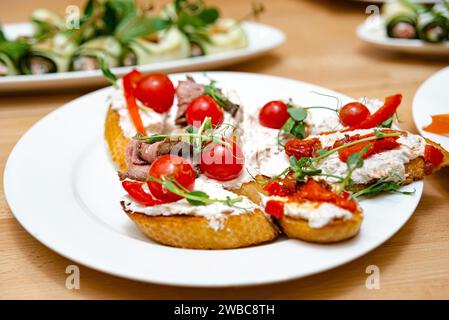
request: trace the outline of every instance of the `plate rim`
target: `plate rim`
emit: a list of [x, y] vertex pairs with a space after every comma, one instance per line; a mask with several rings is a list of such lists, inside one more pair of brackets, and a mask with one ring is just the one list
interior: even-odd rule
[[[13, 215], [18, 223], [33, 237], [48, 248], [60, 255], [70, 260], [93, 269], [99, 271], [116, 276], [137, 281], [184, 287], [198, 287], [202, 288], [211, 287], [253, 286], [258, 285], [275, 283], [302, 278], [315, 274], [330, 270], [355, 260], [380, 246], [388, 240], [394, 235], [409, 221], [410, 217], [414, 214], [422, 196], [424, 182], [420, 181], [413, 184], [417, 193], [416, 203], [411, 210], [409, 215], [386, 237], [381, 242], [370, 245], [368, 249], [359, 252], [348, 260], [332, 263], [326, 266], [311, 270], [307, 272], [293, 274], [287, 273], [277, 277], [272, 277], [268, 280], [231, 282], [225, 283], [197, 283], [161, 280], [155, 279], [150, 279], [136, 275], [125, 274], [107, 266], [99, 266], [94, 262], [81, 259], [63, 251], [58, 245], [50, 242], [44, 236], [34, 234], [29, 226], [23, 220], [18, 217], [17, 210], [17, 203], [13, 203], [13, 196], [9, 186], [13, 178], [12, 163], [19, 153], [21, 147], [31, 135], [34, 128], [56, 114], [61, 113], [79, 100], [101, 92], [111, 90], [111, 87], [107, 87], [89, 93], [72, 100], [51, 112], [39, 120], [20, 138], [11, 151], [5, 164], [3, 183], [5, 199]], [[336, 91], [314, 84], [294, 79], [277, 76], [267, 75], [261, 75], [256, 73], [220, 71], [218, 72], [212, 71], [207, 73], [220, 74], [245, 75], [269, 78], [276, 80], [286, 80], [322, 88], [328, 91]], [[203, 74], [203, 72], [182, 72], [169, 75], [188, 75]], [[345, 96], [344, 94], [339, 93], [340, 95]], [[125, 237], [121, 233], [120, 236]]]

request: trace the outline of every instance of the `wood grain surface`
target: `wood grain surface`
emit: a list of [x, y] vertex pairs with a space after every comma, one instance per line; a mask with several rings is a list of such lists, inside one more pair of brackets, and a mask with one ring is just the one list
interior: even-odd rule
[[[88, 299], [121, 298], [147, 299], [242, 298], [302, 299], [317, 298], [332, 299], [449, 298], [449, 170], [444, 170], [426, 180], [424, 194], [415, 214], [399, 232], [379, 248], [356, 260], [334, 270], [297, 280], [265, 286], [217, 289], [182, 288], [141, 283], [115, 277], [81, 266], [81, 286], [79, 290], [66, 289], [66, 267], [74, 262], [64, 258], [44, 247], [23, 229], [14, 218], [4, 198], [2, 184], [0, 194], [0, 298]], [[411, 105], [414, 94], [421, 83], [433, 73], [447, 65], [449, 59], [420, 58], [375, 50], [356, 39], [355, 28], [366, 17], [364, 4], [351, 1], [289, 0], [265, 1], [267, 11], [261, 21], [283, 29], [289, 39], [282, 47], [258, 59], [229, 67], [225, 69], [282, 76], [314, 83], [357, 97], [365, 96], [381, 98], [400, 91], [405, 97], [400, 112], [403, 127], [416, 133], [411, 114]], [[90, 90], [74, 92], [68, 90], [64, 92], [39, 93], [25, 92], [16, 95], [0, 96], [0, 169], [1, 179], [8, 155], [17, 141], [34, 123], [53, 110]], [[18, 0], [0, 2], [0, 22], [5, 23], [25, 21], [33, 9], [44, 5], [63, 14], [66, 5], [83, 3], [75, 0]], [[235, 0], [217, 1], [226, 15], [241, 17], [249, 10], [250, 2]], [[380, 267], [380, 290], [370, 290], [365, 287], [366, 269], [370, 264]], [[30, 159], [30, 165], [39, 159]]]

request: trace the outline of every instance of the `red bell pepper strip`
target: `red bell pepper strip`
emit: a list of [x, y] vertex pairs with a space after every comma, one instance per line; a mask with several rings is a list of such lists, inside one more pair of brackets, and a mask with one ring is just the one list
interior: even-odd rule
[[347, 129], [343, 130], [344, 132], [349, 131], [360, 129], [368, 129], [378, 127], [385, 121], [389, 118], [394, 115], [402, 100], [402, 94], [395, 94], [397, 95], [390, 96], [385, 99], [384, 105], [380, 108], [373, 114], [369, 116], [363, 121], [358, 124]]
[[135, 92], [136, 85], [138, 81], [142, 76], [141, 72], [134, 70], [129, 73], [123, 77], [123, 82], [124, 92], [126, 103], [129, 113], [137, 132], [143, 135], [147, 135], [141, 118], [139, 113], [138, 106], [136, 101]]
[[145, 192], [142, 187], [143, 186], [143, 182], [125, 180], [121, 183], [123, 187], [134, 200], [145, 206], [154, 206], [160, 204], [164, 203], [163, 202], [159, 200], [154, 198], [151, 194]]

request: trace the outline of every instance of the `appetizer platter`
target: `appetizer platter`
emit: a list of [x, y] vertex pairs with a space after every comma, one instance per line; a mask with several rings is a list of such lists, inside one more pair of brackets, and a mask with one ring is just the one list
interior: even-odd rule
[[[392, 123], [403, 96], [395, 93], [382, 101], [366, 98], [358, 101], [324, 88], [293, 80], [252, 74], [217, 72], [166, 75], [156, 74], [145, 75], [133, 70], [121, 79], [106, 71], [114, 85], [79, 98], [44, 118], [21, 139], [9, 157], [4, 178], [6, 198], [17, 219], [38, 240], [63, 255], [98, 270], [133, 279], [167, 284], [197, 286], [219, 286], [261, 284], [300, 277], [330, 269], [359, 257], [383, 243], [403, 226], [417, 206], [423, 189], [422, 178], [449, 164], [449, 153], [436, 143], [397, 128]], [[38, 168], [25, 165], [29, 156], [38, 149], [43, 156]], [[50, 169], [58, 172], [57, 177], [46, 177]], [[42, 214], [41, 218], [29, 214], [29, 209]], [[56, 146], [68, 143], [70, 147], [61, 149]]]
[[447, 101], [449, 101], [449, 94], [445, 88], [445, 84], [447, 84], [449, 80], [449, 68], [444, 68], [431, 76], [420, 86], [415, 95], [412, 108], [413, 118], [416, 126], [421, 135], [441, 144], [444, 148], [449, 149], [449, 107]]
[[370, 17], [357, 28], [357, 34], [362, 40], [380, 48], [394, 50], [403, 52], [428, 54], [445, 55], [449, 54], [449, 2], [443, 1], [437, 3], [433, 5], [427, 5], [415, 3], [408, 0], [397, 0], [388, 2], [383, 5], [381, 15], [375, 15]]
[[218, 8], [209, 6], [202, 1], [190, 0], [175, 0], [159, 8], [138, 7], [133, 0], [90, 0], [86, 3], [79, 20], [74, 20], [68, 15], [65, 19], [46, 9], [36, 9], [31, 16], [31, 22], [5, 25], [0, 30], [0, 91], [6, 92], [27, 89], [47, 89], [106, 84], [99, 69], [103, 66], [111, 67], [117, 75], [124, 75], [137, 65], [142, 72], [159, 71], [186, 71], [219, 67], [258, 56], [284, 43], [285, 35], [279, 30], [263, 24], [242, 20], [260, 16], [265, 7], [256, 4], [238, 19], [223, 17]]

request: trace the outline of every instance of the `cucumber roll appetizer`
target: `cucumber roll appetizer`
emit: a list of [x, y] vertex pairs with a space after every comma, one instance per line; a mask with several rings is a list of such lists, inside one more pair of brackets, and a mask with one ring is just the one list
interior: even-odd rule
[[201, 49], [203, 54], [212, 54], [230, 51], [245, 48], [248, 44], [246, 33], [238, 22], [232, 19], [219, 19], [213, 24], [208, 26], [203, 34], [197, 37], [192, 37], [192, 42], [198, 45]]
[[[432, 9], [435, 13], [436, 14], [440, 16], [445, 19], [446, 28], [449, 30], [449, 2], [447, 1], [443, 1], [445, 2], [437, 3]], [[449, 36], [449, 31], [448, 32], [448, 38]]]
[[129, 45], [124, 56], [123, 65], [127, 66], [152, 63], [172, 60], [186, 58], [190, 56], [190, 45], [189, 40], [186, 35], [182, 33], [177, 27], [171, 27], [170, 29], [164, 30], [152, 35], [134, 40]]
[[68, 71], [70, 66], [71, 58], [76, 48], [76, 43], [74, 43], [68, 33], [60, 32], [31, 46], [28, 53], [20, 59], [20, 68], [22, 73], [27, 74], [42, 74]]
[[406, 3], [401, 1], [394, 2], [389, 2], [383, 5], [383, 16], [385, 20], [386, 24], [387, 32], [388, 36], [393, 38], [412, 39], [417, 37], [417, 29], [418, 15], [416, 11], [410, 6]]
[[443, 16], [437, 13], [433, 9], [429, 9], [424, 6], [417, 4], [413, 4], [418, 14], [417, 30], [418, 32], [419, 38], [425, 41], [433, 43], [438, 43], [443, 41], [447, 38], [448, 32], [448, 28], [446, 20]]
[[7, 40], [1, 28], [0, 29], [0, 77], [3, 76], [16, 75], [21, 73], [18, 66], [19, 59], [27, 52], [28, 46], [25, 42], [21, 41], [11, 41]]
[[31, 21], [35, 30], [37, 36], [44, 37], [63, 29], [65, 25], [64, 20], [58, 15], [52, 11], [45, 9], [37, 9], [33, 11], [31, 17]]
[[118, 40], [111, 36], [104, 36], [102, 37], [98, 37], [84, 43], [76, 51], [72, 60], [72, 69], [75, 71], [82, 71], [99, 69], [101, 64], [101, 60], [103, 60], [107, 63], [109, 67], [115, 67], [120, 66], [121, 59], [123, 51], [122, 46]]
[[0, 76], [16, 75], [21, 73], [18, 67], [18, 62], [21, 56], [23, 56], [26, 52], [28, 47], [25, 43], [16, 41], [4, 41], [0, 43]]

